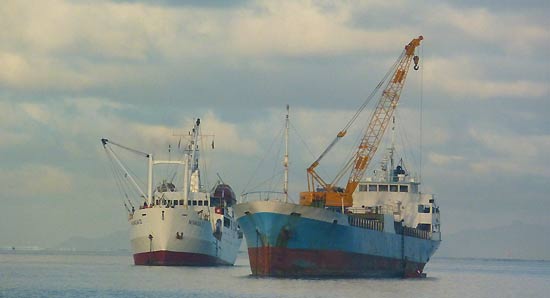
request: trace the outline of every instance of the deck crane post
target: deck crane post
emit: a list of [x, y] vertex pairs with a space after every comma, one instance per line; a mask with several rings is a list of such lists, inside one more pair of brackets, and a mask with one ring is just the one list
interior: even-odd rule
[[[388, 81], [375, 108], [371, 117], [365, 133], [362, 138], [358, 149], [337, 175], [335, 179], [329, 183], [323, 180], [315, 170], [321, 160], [346, 133], [352, 122], [357, 119], [357, 113], [352, 119], [323, 152], [317, 160], [307, 169], [308, 181], [308, 192], [300, 192], [300, 204], [308, 206], [329, 207], [349, 207], [353, 205], [353, 200], [352, 195], [357, 187], [376, 151], [398, 103], [411, 63], [414, 62], [414, 69], [418, 70], [419, 57], [415, 55], [415, 50], [423, 39], [423, 37], [419, 36], [406, 45], [404, 50], [398, 59], [390, 81]], [[351, 167], [351, 172], [345, 188], [336, 187], [338, 182]], [[320, 188], [316, 188], [316, 181]], [[385, 82], [382, 81], [379, 86]]]

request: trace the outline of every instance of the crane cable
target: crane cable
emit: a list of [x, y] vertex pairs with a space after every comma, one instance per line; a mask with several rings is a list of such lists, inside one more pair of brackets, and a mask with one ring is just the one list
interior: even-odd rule
[[[311, 149], [305, 141], [305, 139], [298, 131], [294, 126], [290, 120], [289, 123], [290, 128], [292, 128], [294, 133], [298, 136], [298, 138], [302, 144], [306, 149], [313, 159], [314, 157], [315, 159], [315, 155]], [[321, 170], [324, 176], [328, 175], [326, 171], [323, 170], [325, 169], [320, 168], [320, 172]]]
[[390, 75], [394, 72], [402, 58], [405, 54], [405, 49], [383, 77], [382, 79], [374, 89], [363, 103], [359, 108], [354, 115], [348, 122], [344, 128], [343, 131], [347, 131], [356, 120], [368, 104], [387, 80]]
[[[273, 138], [268, 150], [267, 150], [265, 155], [263, 156], [258, 164], [244, 187], [241, 192], [241, 195], [244, 194], [249, 187], [263, 163], [266, 159], [269, 152], [270, 153], [276, 141], [282, 133], [284, 129], [284, 125], [279, 131], [276, 136], [277, 137]], [[270, 179], [273, 177], [269, 178]]]
[[423, 59], [420, 59], [421, 63], [420, 84], [420, 121], [419, 125], [420, 134], [419, 136], [420, 140], [419, 141], [420, 145], [419, 151], [420, 149], [419, 158], [419, 182], [422, 182], [422, 166], [423, 144], [423, 80], [424, 66], [423, 62], [424, 60], [423, 51], [424, 45], [423, 47], [423, 43], [420, 48], [420, 55]]
[[[359, 108], [354, 115], [348, 122], [342, 131], [347, 131], [356, 120], [375, 95], [377, 94], [380, 89], [387, 81], [390, 75], [394, 73], [400, 62], [406, 53], [406, 50], [404, 50], [394, 63], [389, 69], [378, 84]], [[331, 183], [332, 186], [337, 183], [349, 170], [353, 164], [355, 154], [355, 150], [351, 150], [351, 157], [345, 162], [343, 166]], [[360, 136], [356, 142], [356, 146], [353, 148], [357, 148], [359, 143], [362, 138]], [[366, 131], [366, 127], [363, 131]]]
[[[178, 143], [178, 145], [176, 151], [177, 152], [180, 154], [178, 159], [176, 160], [183, 160], [185, 156], [186, 149], [181, 149], [181, 136], [182, 138], [181, 134]], [[176, 164], [171, 167], [173, 171], [172, 177], [171, 177], [169, 182], [173, 184], [176, 177], [178, 173], [178, 167], [182, 165], [180, 165]], [[156, 189], [154, 189], [153, 192], [154, 194], [156, 191]], [[186, 159], [186, 162], [188, 162], [188, 159]], [[201, 141], [202, 143], [202, 138]]]
[[107, 150], [107, 148], [104, 148], [106, 152], [106, 154], [109, 160], [110, 169], [113, 175], [115, 182], [116, 187], [118, 191], [123, 204], [125, 208], [129, 213], [131, 209], [127, 206], [125, 200], [124, 202], [124, 197], [126, 198], [129, 204], [133, 207], [133, 205], [129, 199], [126, 190], [123, 186], [122, 179], [120, 175], [119, 171], [117, 171], [114, 165], [113, 157], [111, 156]]
[[[202, 167], [204, 174], [204, 189], [209, 189], [207, 166], [207, 164], [206, 155], [204, 158], [200, 158], [200, 154], [199, 157], [199, 162], [202, 162]], [[206, 137], [201, 134], [199, 134], [200, 138], [200, 151], [198, 152], [204, 152], [201, 154], [206, 154], [206, 147], [204, 142], [203, 141], [204, 138]], [[199, 181], [201, 180], [200, 177], [200, 170], [199, 173]], [[199, 185], [199, 190], [201, 187], [201, 185]]]
[[[268, 190], [271, 191], [272, 191], [275, 186], [274, 187], [273, 183], [275, 179], [274, 178], [278, 176], [277, 172], [281, 172], [276, 169], [279, 167], [279, 160], [277, 160], [277, 162], [273, 164], [273, 168], [272, 171], [273, 175], [273, 179], [270, 180], [268, 186]], [[283, 146], [283, 138], [281, 137], [277, 147], [277, 150], [275, 156], [279, 157]]]

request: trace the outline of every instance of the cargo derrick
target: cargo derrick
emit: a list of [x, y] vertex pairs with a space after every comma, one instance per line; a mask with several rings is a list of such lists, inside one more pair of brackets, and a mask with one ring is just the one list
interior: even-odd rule
[[[315, 170], [321, 160], [332, 148], [338, 141], [346, 135], [348, 129], [368, 102], [370, 98], [365, 102], [348, 123], [345, 128], [338, 133], [336, 137], [319, 157], [312, 164], [307, 170], [308, 182], [308, 192], [300, 192], [300, 205], [323, 207], [351, 207], [353, 203], [352, 195], [357, 187], [376, 151], [399, 100], [411, 62], [414, 62], [414, 69], [418, 70], [419, 57], [413, 54], [424, 37], [420, 36], [411, 41], [404, 49], [393, 69], [393, 73], [382, 93], [377, 105], [371, 117], [366, 131], [356, 152], [337, 175], [332, 182], [328, 183], [323, 180]], [[352, 167], [345, 189], [335, 186], [341, 178], [348, 170]], [[386, 77], [379, 83], [377, 88], [385, 82]], [[376, 92], [376, 88], [371, 97]]]

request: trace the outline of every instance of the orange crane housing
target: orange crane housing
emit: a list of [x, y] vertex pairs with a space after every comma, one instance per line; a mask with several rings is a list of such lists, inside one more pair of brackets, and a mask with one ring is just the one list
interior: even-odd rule
[[[300, 204], [308, 206], [329, 207], [351, 207], [353, 203], [352, 195], [357, 187], [376, 151], [398, 103], [411, 63], [414, 62], [414, 69], [418, 70], [419, 57], [414, 55], [416, 49], [420, 44], [424, 37], [420, 36], [406, 45], [404, 50], [398, 59], [398, 63], [394, 65], [395, 69], [390, 80], [384, 89], [376, 107], [372, 115], [366, 131], [362, 138], [359, 146], [356, 152], [332, 182], [328, 183], [323, 180], [315, 170], [321, 160], [340, 139], [346, 135], [347, 130], [355, 119], [366, 103], [360, 109], [344, 129], [340, 131], [332, 142], [312, 165], [307, 169], [308, 183], [308, 192], [300, 192]], [[337, 187], [338, 180], [345, 174], [350, 167], [352, 167], [345, 189]], [[383, 85], [384, 80], [378, 85], [379, 86]]]

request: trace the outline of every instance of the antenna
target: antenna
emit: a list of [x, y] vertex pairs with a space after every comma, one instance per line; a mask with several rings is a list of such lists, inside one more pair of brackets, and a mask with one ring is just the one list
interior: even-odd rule
[[389, 182], [393, 182], [394, 177], [394, 173], [393, 173], [395, 166], [394, 162], [395, 142], [395, 136], [396, 118], [394, 114], [392, 117], [392, 125], [391, 146], [389, 152], [389, 159], [390, 163], [389, 174]]
[[217, 176], [219, 180], [222, 184], [226, 184], [225, 183], [221, 177], [219, 173], [216, 173]]
[[287, 113], [286, 112], [285, 131], [285, 153], [283, 165], [284, 165], [284, 184], [283, 188], [284, 196], [284, 202], [287, 203], [288, 201], [288, 170], [289, 166], [288, 145], [289, 120], [289, 106], [287, 103], [286, 107]]

